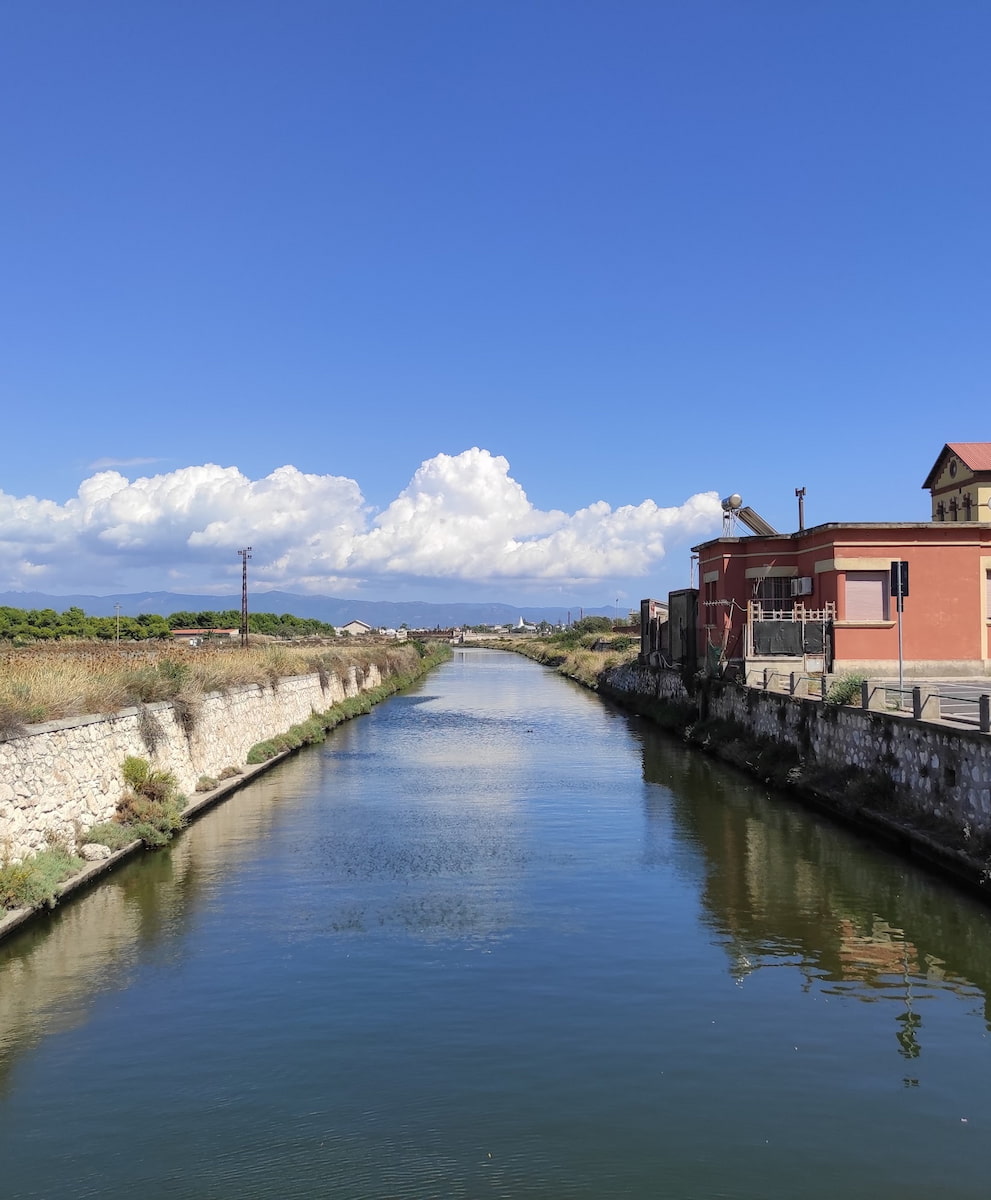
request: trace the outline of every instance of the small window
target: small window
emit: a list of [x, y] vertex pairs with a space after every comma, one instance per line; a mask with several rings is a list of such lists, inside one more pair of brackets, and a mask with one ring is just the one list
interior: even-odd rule
[[851, 572], [846, 573], [845, 584], [845, 619], [849, 621], [885, 621], [889, 619], [889, 574], [885, 572]]
[[768, 576], [754, 580], [753, 599], [760, 601], [763, 611], [788, 612], [793, 611], [795, 602], [791, 594], [791, 577]]

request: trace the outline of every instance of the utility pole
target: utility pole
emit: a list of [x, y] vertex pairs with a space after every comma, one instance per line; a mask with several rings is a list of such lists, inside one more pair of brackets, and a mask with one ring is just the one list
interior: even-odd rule
[[248, 601], [247, 578], [247, 564], [252, 555], [252, 547], [248, 546], [237, 551], [242, 560], [242, 592], [240, 638], [241, 647], [246, 648], [248, 644]]
[[119, 646], [120, 640], [120, 619], [121, 607], [120, 603], [115, 603], [114, 605], [116, 617], [116, 631], [115, 640], [117, 645]]

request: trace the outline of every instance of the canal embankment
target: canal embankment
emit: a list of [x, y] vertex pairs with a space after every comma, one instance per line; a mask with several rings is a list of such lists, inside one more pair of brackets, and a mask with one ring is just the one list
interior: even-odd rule
[[612, 646], [600, 649], [539, 639], [517, 640], [509, 648], [548, 666], [652, 721], [692, 746], [864, 832], [899, 852], [991, 898], [991, 738], [978, 730], [896, 711], [825, 702], [821, 699], [770, 691], [729, 680], [644, 664]]
[[[46, 905], [92, 883], [94, 879], [144, 847], [140, 837], [119, 848], [94, 847], [87, 831], [114, 821], [126, 790], [124, 763], [142, 761], [186, 799], [182, 813], [184, 823], [231, 795], [261, 772], [302, 745], [319, 740], [338, 723], [370, 710], [372, 705], [407, 686], [451, 654], [447, 647], [429, 647], [422, 653], [411, 644], [384, 656], [354, 657], [343, 671], [325, 670], [234, 687], [196, 697], [134, 706], [111, 714], [82, 716], [28, 726], [0, 743], [0, 859], [6, 864], [28, 862], [54, 845], [87, 859], [94, 850], [100, 855], [60, 883]], [[0, 938], [46, 904], [8, 911], [0, 922]]]
[[695, 676], [632, 662], [604, 669], [598, 681], [598, 691], [666, 728], [699, 749], [875, 835], [905, 853], [987, 894], [991, 875], [991, 738], [975, 729], [959, 728], [897, 712], [875, 711], [749, 687], [734, 681]]

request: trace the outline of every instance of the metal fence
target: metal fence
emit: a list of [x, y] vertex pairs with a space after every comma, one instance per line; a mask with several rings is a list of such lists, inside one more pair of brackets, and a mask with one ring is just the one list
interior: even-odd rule
[[[868, 680], [860, 684], [859, 695], [855, 692], [846, 703], [870, 711], [898, 713], [926, 721], [939, 721], [976, 728], [985, 733], [991, 732], [991, 696], [988, 683], [942, 683], [924, 682], [911, 686], [900, 686], [887, 680]], [[744, 681], [746, 686], [765, 691], [825, 701], [829, 688], [829, 681], [825, 675], [778, 671], [771, 668], [749, 670]]]

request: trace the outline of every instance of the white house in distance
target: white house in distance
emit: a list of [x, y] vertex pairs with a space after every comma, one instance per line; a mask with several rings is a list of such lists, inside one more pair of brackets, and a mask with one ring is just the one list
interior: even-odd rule
[[339, 628], [339, 633], [345, 633], [351, 636], [361, 636], [372, 632], [372, 627], [366, 623], [360, 620], [354, 619]]

